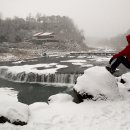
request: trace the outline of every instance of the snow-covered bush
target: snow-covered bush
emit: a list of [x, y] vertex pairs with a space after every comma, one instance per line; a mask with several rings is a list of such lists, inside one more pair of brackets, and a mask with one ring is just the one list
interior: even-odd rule
[[118, 86], [116, 78], [108, 72], [105, 68], [106, 67], [101, 67], [95, 66], [97, 67], [88, 68], [90, 69], [85, 70], [83, 75], [79, 77], [78, 76], [77, 83], [74, 87], [74, 90], [78, 97], [82, 99], [86, 99], [99, 100], [114, 99], [120, 96], [118, 88]]

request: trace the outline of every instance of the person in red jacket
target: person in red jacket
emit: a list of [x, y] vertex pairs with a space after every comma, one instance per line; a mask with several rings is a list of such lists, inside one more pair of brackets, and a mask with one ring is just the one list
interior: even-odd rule
[[118, 66], [122, 63], [123, 65], [129, 69], [130, 69], [130, 34], [126, 36], [127, 42], [128, 40], [128, 45], [121, 51], [118, 53], [114, 55], [113, 56], [110, 60], [109, 62], [110, 66], [111, 67], [106, 66], [106, 68], [109, 72], [113, 74]]

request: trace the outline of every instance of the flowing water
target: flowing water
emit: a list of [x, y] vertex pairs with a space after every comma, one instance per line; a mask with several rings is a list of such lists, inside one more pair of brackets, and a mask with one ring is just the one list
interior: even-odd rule
[[[49, 96], [59, 93], [68, 93], [72, 95], [73, 97], [73, 93], [72, 89], [79, 75], [80, 76], [83, 72], [84, 70], [88, 68], [87, 64], [99, 65], [103, 65], [101, 61], [100, 62], [96, 62], [96, 59], [89, 57], [85, 57], [80, 60], [86, 60], [86, 63], [82, 62], [79, 64], [74, 61], [74, 65], [70, 62], [66, 62], [64, 61], [71, 60], [76, 60], [78, 56], [69, 57], [67, 56], [63, 57], [59, 57], [55, 56], [56, 57], [45, 57], [27, 60], [22, 61], [18, 62], [0, 62], [0, 65], [1, 67], [6, 66], [10, 66], [8, 67], [14, 66], [33, 65], [37, 64], [41, 64], [46, 63], [46, 64], [55, 63], [68, 66], [69, 67], [59, 69], [56, 73], [48, 74], [39, 74], [31, 72], [27, 73], [23, 71], [24, 72], [17, 73], [13, 73], [4, 68], [0, 68], [0, 88], [12, 88], [13, 90], [18, 92], [18, 94], [17, 96], [19, 101], [24, 103], [29, 104], [36, 102], [47, 102]], [[38, 69], [42, 71], [42, 69], [47, 69], [45, 68], [40, 67], [36, 69]], [[85, 67], [80, 66], [83, 64], [84, 66]], [[63, 61], [65, 62], [60, 62]]]

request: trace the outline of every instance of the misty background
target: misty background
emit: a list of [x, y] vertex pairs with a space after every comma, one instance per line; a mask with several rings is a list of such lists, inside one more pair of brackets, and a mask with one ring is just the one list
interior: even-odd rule
[[[77, 40], [77, 42], [81, 41], [85, 43], [88, 47], [103, 47], [114, 48], [119, 49], [125, 46], [127, 42], [124, 36], [130, 33], [130, 20], [129, 16], [130, 8], [129, 9], [130, 1], [128, 0], [75, 0], [23, 0], [0, 0], [0, 19], [5, 20], [9, 20], [5, 22], [7, 23], [11, 23], [10, 19], [23, 18], [21, 19], [27, 20], [28, 17], [33, 18], [37, 20], [38, 17], [43, 17], [60, 16], [63, 21], [62, 17], [66, 16], [71, 22], [69, 23], [70, 25], [74, 24], [73, 29], [70, 30], [75, 30], [75, 36], [69, 35], [73, 37], [73, 38], [78, 36], [80, 40]], [[26, 30], [22, 29], [22, 31], [28, 31]], [[32, 33], [32, 29], [30, 32]]]

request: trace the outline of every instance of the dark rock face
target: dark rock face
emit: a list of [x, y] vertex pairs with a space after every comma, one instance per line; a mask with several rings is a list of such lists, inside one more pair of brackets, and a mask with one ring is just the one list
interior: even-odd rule
[[6, 117], [2, 116], [0, 116], [0, 123], [4, 123], [8, 121], [9, 121]]
[[94, 98], [93, 95], [87, 94], [89, 93], [84, 93], [83, 95], [79, 94], [75, 89], [73, 89], [74, 95], [74, 102], [79, 103], [83, 102], [84, 99], [92, 100]]
[[16, 125], [21, 125], [22, 126], [27, 124], [27, 122], [23, 122], [19, 120], [14, 121], [12, 122], [7, 118], [3, 116], [0, 116], [0, 123], [4, 123], [8, 122], [13, 124]]
[[79, 103], [83, 102], [84, 99], [96, 101], [99, 100], [107, 100], [107, 97], [103, 94], [99, 94], [96, 98], [94, 95], [87, 93], [85, 93], [85, 92], [81, 94], [74, 89], [73, 88], [74, 95], [73, 93], [74, 97], [74, 102]]
[[123, 79], [121, 79], [120, 82], [124, 84], [127, 82]]
[[21, 125], [22, 126], [27, 124], [27, 122], [23, 122], [19, 120], [12, 122], [8, 121], [11, 123], [15, 125]]

